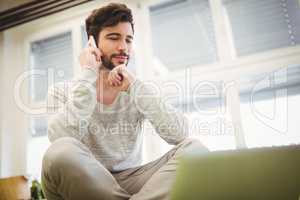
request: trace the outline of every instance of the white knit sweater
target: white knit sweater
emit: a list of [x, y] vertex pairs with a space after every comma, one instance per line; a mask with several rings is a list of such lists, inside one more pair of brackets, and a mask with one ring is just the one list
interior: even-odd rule
[[129, 88], [127, 92], [120, 92], [114, 102], [109, 106], [97, 102], [96, 97], [96, 84], [97, 74], [93, 71], [89, 69], [83, 69], [79, 77], [67, 83], [59, 83], [49, 88], [48, 95], [48, 136], [51, 142], [61, 137], [73, 137], [85, 144], [99, 162], [111, 171], [119, 171], [137, 166], [141, 164], [142, 156], [142, 125], [144, 120], [148, 119], [154, 127], [156, 131], [164, 140], [170, 144], [177, 144], [188, 136], [188, 126], [186, 117], [177, 111], [171, 106], [163, 102], [156, 89], [153, 84], [147, 84], [137, 79]]

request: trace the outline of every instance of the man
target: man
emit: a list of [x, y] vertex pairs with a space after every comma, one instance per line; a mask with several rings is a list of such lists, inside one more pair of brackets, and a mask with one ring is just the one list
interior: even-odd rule
[[[127, 66], [132, 50], [132, 41], [134, 37], [134, 27], [131, 10], [123, 4], [111, 4], [93, 11], [86, 21], [86, 29], [89, 36], [88, 46], [80, 53], [79, 60], [82, 70], [78, 78], [74, 80], [68, 90], [57, 84], [48, 90], [48, 98], [49, 108], [54, 109], [54, 114], [49, 115], [48, 124], [48, 135], [52, 144], [47, 151], [43, 160], [42, 179], [43, 189], [48, 200], [119, 199], [169, 199], [170, 191], [175, 175], [178, 158], [185, 152], [194, 148], [205, 148], [199, 142], [188, 139], [188, 125], [185, 117], [170, 106], [162, 102], [161, 98], [154, 93], [156, 88], [137, 79], [133, 74], [128, 71]], [[159, 159], [141, 166], [142, 144], [142, 123], [147, 118], [155, 128], [157, 133], [167, 142], [176, 146]]]

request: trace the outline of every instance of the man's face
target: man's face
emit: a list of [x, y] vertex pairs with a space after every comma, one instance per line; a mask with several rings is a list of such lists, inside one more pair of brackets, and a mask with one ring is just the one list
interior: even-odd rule
[[102, 53], [102, 57], [101, 57], [103, 65], [110, 70], [117, 66], [121, 64], [123, 64], [127, 65], [129, 61], [132, 50], [133, 31], [130, 23], [128, 22], [121, 22], [116, 25], [117, 26], [107, 27], [103, 28], [100, 32], [98, 36], [98, 43], [97, 45], [99, 49], [100, 49]]

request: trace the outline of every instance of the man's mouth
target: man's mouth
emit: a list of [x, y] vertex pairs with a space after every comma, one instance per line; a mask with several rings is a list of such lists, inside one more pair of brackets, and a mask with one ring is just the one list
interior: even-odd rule
[[126, 56], [114, 56], [113, 58], [115, 59], [119, 62], [124, 62], [129, 58]]

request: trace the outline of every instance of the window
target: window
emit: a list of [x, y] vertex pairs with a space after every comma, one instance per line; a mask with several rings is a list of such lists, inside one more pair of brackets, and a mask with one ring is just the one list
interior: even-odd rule
[[[33, 104], [44, 102], [47, 94], [48, 87], [53, 84], [65, 80], [70, 80], [73, 76], [73, 69], [72, 46], [71, 33], [70, 32], [62, 34], [53, 37], [31, 43], [31, 54], [30, 56], [31, 60], [30, 64], [34, 74], [30, 80], [29, 85], [29, 94], [32, 105]], [[47, 125], [46, 116], [37, 117], [31, 118], [30, 127], [30, 131], [33, 136], [42, 135], [47, 135]]]
[[[30, 96], [32, 101], [44, 101], [46, 97], [48, 86], [51, 84], [65, 80], [71, 79], [73, 76], [72, 40], [70, 32], [66, 33], [49, 38], [39, 41], [33, 42], [31, 45], [31, 68], [34, 70], [44, 70], [45, 75], [33, 76], [30, 82]], [[48, 75], [52, 75], [49, 73], [53, 73], [54, 77], [54, 81], [48, 79]]]
[[270, 50], [277, 48], [298, 45], [300, 44], [300, 4], [298, 0], [263, 0], [265, 1], [257, 0], [223, 0], [223, 3], [226, 9], [232, 29], [234, 42], [237, 55], [240, 56], [247, 55]]
[[169, 70], [174, 70], [197, 65], [213, 63], [217, 61], [216, 45], [212, 19], [209, 3], [207, 0], [172, 0], [174, 1], [169, 1], [150, 7], [150, 14], [153, 48], [155, 59]]
[[248, 147], [282, 145], [286, 145], [300, 143], [300, 137], [298, 125], [299, 121], [298, 119], [300, 96], [300, 66], [290, 66], [272, 72], [259, 75], [255, 75], [242, 79], [240, 92], [241, 102], [241, 109], [242, 121], [245, 133], [246, 141]]
[[[232, 149], [236, 149], [235, 141], [234, 126], [231, 117], [231, 112], [228, 106], [229, 106], [226, 100], [227, 96], [227, 91], [230, 87], [229, 83], [221, 81], [199, 81], [198, 84], [193, 86], [186, 97], [182, 97], [188, 92], [186, 91], [180, 96], [178, 95], [179, 91], [172, 90], [172, 87], [164, 89], [173, 91], [163, 98], [164, 101], [171, 104], [186, 115], [189, 121], [189, 132], [192, 138], [197, 138], [207, 147], [212, 151], [219, 150]], [[163, 146], [162, 150], [165, 152], [170, 149], [170, 146]]]
[[[212, 150], [227, 149], [245, 147], [245, 140], [248, 147], [278, 145], [298, 143], [300, 138], [295, 131], [298, 107], [296, 103], [300, 96], [297, 73], [299, 68], [292, 65], [300, 61], [294, 57], [299, 56], [300, 32], [300, 0], [268, 0], [264, 1], [254, 0], [212, 0], [208, 1], [178, 0], [168, 0], [150, 7], [150, 14], [154, 59], [163, 73], [166, 68], [168, 72], [167, 80], [176, 80], [187, 77], [181, 74], [192, 67], [195, 72], [191, 76], [195, 82], [202, 82], [207, 73], [209, 80], [238, 80], [241, 73], [244, 77], [240, 79], [240, 85], [235, 85], [231, 93], [227, 95], [230, 105], [220, 104], [218, 97], [202, 97], [196, 101], [200, 108], [200, 112], [187, 101], [174, 103], [179, 108], [183, 108], [186, 113], [192, 122], [191, 132], [198, 133], [198, 137]], [[263, 72], [272, 69], [276, 69], [283, 64], [289, 76], [284, 76], [283, 71], [272, 72], [270, 77]], [[219, 119], [226, 130], [220, 129], [219, 136], [213, 136], [213, 130]], [[252, 87], [258, 83], [259, 87], [251, 101], [249, 99], [252, 93]], [[267, 51], [267, 53], [246, 58], [242, 57]], [[212, 114], [204, 113], [206, 109], [219, 111]], [[276, 128], [284, 133], [278, 136]], [[273, 87], [274, 80], [281, 83]], [[249, 72], [253, 73], [253, 69], [258, 73], [252, 76]], [[201, 129], [194, 132], [195, 126]], [[279, 48], [285, 48], [284, 51], [278, 51]], [[187, 105], [192, 109], [184, 109]], [[272, 113], [278, 118], [273, 119]], [[284, 77], [289, 79], [284, 83]], [[204, 134], [210, 131], [211, 135]], [[207, 67], [204, 71], [202, 67]], [[174, 73], [177, 69], [179, 73]]]
[[31, 139], [30, 140], [28, 144], [27, 161], [27, 173], [33, 177], [34, 178], [40, 179], [40, 177], [42, 166], [42, 162], [43, 156], [45, 153], [50, 144], [49, 140], [48, 140], [47, 136], [43, 136], [41, 137], [35, 137]]
[[232, 122], [231, 117], [228, 111], [222, 112], [226, 107], [215, 107], [217, 112], [214, 114], [205, 114], [196, 111], [192, 112], [186, 113], [188, 117], [190, 124], [190, 132], [192, 137], [198, 139], [211, 151], [231, 149], [236, 149], [234, 133], [234, 127]]
[[[73, 53], [71, 31], [66, 33], [60, 34], [55, 36], [31, 43], [30, 62], [31, 69], [34, 73], [29, 82], [29, 95], [31, 104], [39, 104], [45, 102], [48, 88], [51, 85], [58, 82], [71, 79], [73, 76]], [[30, 116], [30, 130], [31, 136], [28, 146], [27, 172], [37, 178], [40, 178], [42, 159], [43, 156], [50, 143], [47, 136], [47, 120], [46, 116]]]
[[193, 138], [197, 138], [212, 151], [217, 150], [231, 149], [235, 149], [235, 145], [234, 130], [233, 124], [231, 120], [231, 115], [226, 100], [226, 88], [228, 87], [225, 82], [221, 81], [199, 81], [197, 85], [195, 85], [191, 91], [191, 99], [187, 100], [187, 104], [180, 105], [179, 108], [182, 108], [189, 120], [190, 132]]

